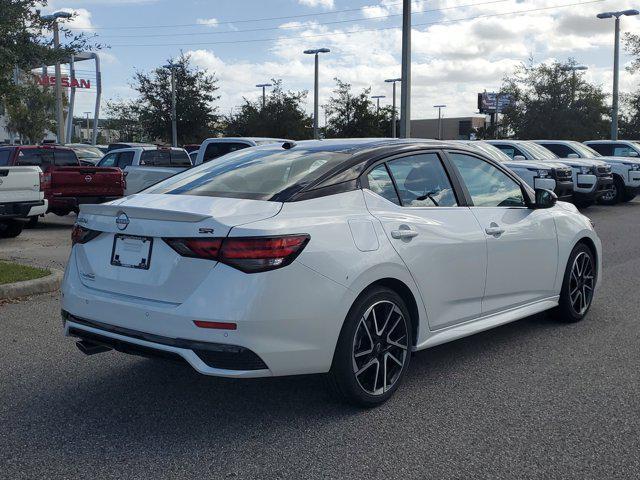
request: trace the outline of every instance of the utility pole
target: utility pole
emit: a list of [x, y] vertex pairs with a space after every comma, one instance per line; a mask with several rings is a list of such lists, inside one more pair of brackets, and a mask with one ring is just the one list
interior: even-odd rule
[[393, 99], [392, 104], [392, 127], [391, 134], [394, 139], [398, 136], [396, 131], [397, 127], [396, 122], [397, 124], [396, 98], [396, 83], [401, 82], [402, 78], [395, 78], [393, 79], [386, 79], [385, 82], [388, 83], [392, 83], [393, 87], [392, 88], [392, 95]]
[[400, 135], [401, 138], [411, 138], [410, 110], [411, 94], [411, 0], [403, 0], [403, 19], [402, 42], [402, 63], [401, 104]]
[[90, 141], [90, 136], [89, 115], [92, 113], [90, 112], [84, 112], [86, 116], [86, 137], [87, 141]]
[[620, 16], [634, 16], [640, 14], [638, 10], [632, 9], [634, 10], [629, 10], [599, 13], [596, 18], [605, 19], [615, 18], [614, 56], [613, 88], [612, 111], [611, 115], [612, 119], [611, 124], [611, 140], [618, 140], [618, 121], [619, 99], [619, 54], [620, 32]]
[[264, 110], [266, 103], [266, 88], [272, 86], [272, 84], [268, 83], [264, 83], [260, 84], [257, 84], [256, 87], [261, 88], [262, 88], [262, 109]]
[[319, 113], [319, 56], [318, 58], [319, 53], [329, 53], [331, 49], [325, 48], [318, 49], [310, 49], [303, 52], [305, 54], [310, 54], [315, 55], [315, 66], [314, 89], [314, 116], [313, 120], [314, 122], [313, 126], [314, 132], [314, 139], [319, 139], [319, 119], [318, 121]]
[[[61, 76], [60, 62], [57, 58], [55, 65], [55, 85], [56, 107], [57, 135], [57, 141], [60, 145], [65, 143], [64, 132], [64, 119], [62, 99]], [[60, 49], [58, 18], [59, 19], [69, 19], [72, 15], [68, 12], [59, 11], [43, 17], [44, 20], [52, 21], [53, 39], [55, 51]]]
[[163, 67], [170, 70], [171, 74], [171, 111], [172, 133], [172, 146], [177, 148], [177, 126], [176, 103], [176, 97], [175, 74], [175, 66], [172, 62], [168, 64]]
[[443, 137], [442, 130], [442, 113], [441, 113], [443, 108], [446, 108], [446, 105], [442, 104], [438, 105], [434, 105], [434, 108], [438, 108], [438, 136], [438, 140], [442, 140], [442, 135]]

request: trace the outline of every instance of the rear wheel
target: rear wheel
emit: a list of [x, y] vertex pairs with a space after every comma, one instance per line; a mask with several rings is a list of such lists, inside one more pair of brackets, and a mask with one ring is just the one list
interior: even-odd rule
[[22, 231], [24, 223], [16, 220], [8, 220], [0, 223], [0, 238], [13, 238], [18, 236]]
[[347, 316], [339, 338], [329, 378], [331, 384], [342, 399], [359, 406], [372, 407], [381, 404], [390, 398], [398, 388], [408, 368], [411, 356], [412, 333], [410, 316], [405, 303], [399, 295], [387, 288], [378, 287], [365, 292], [355, 303]]
[[597, 278], [596, 262], [594, 254], [586, 245], [581, 243], [574, 248], [569, 258], [566, 268], [558, 307], [553, 312], [554, 317], [559, 321], [568, 323], [577, 322], [581, 320], [585, 317], [591, 306]]
[[624, 183], [622, 179], [618, 176], [614, 176], [614, 181], [611, 189], [605, 192], [601, 198], [599, 199], [599, 203], [605, 205], [614, 205], [621, 202], [624, 196]]

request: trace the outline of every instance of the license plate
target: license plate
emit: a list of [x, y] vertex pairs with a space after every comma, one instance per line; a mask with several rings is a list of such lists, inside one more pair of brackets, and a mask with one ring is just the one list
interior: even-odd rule
[[153, 240], [151, 237], [145, 237], [116, 234], [114, 241], [111, 260], [111, 265], [123, 267], [149, 270], [150, 262]]

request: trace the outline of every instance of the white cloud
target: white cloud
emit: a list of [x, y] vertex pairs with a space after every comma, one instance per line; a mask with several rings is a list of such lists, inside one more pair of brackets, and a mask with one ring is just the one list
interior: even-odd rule
[[62, 8], [59, 10], [70, 13], [75, 16], [70, 20], [65, 22], [65, 26], [70, 27], [75, 29], [88, 30], [92, 30], [94, 27], [91, 20], [92, 14], [87, 9], [83, 8], [76, 9], [72, 8]]
[[314, 7], [322, 7], [328, 9], [334, 8], [334, 0], [298, 0], [298, 3], [305, 6]]
[[198, 18], [196, 22], [201, 25], [203, 25], [211, 27], [217, 27], [219, 23], [217, 19], [215, 18], [207, 18], [209, 19]]

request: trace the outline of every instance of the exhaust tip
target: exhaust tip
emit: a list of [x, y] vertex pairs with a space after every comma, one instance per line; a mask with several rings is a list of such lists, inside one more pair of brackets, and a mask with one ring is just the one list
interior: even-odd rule
[[81, 352], [87, 355], [92, 355], [109, 351], [112, 349], [106, 346], [90, 342], [86, 340], [82, 340], [77, 342], [76, 341], [76, 345]]

